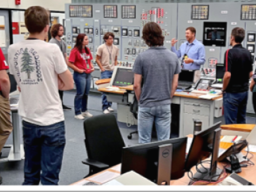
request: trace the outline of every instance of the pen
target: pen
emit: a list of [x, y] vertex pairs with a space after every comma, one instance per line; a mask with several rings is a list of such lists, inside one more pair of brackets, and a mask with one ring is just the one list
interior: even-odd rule
[[232, 139], [232, 143], [234, 143], [238, 136], [237, 135]]

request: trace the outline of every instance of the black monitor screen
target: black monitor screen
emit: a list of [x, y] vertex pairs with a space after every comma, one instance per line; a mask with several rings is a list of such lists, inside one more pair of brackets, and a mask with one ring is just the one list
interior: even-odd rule
[[224, 64], [222, 63], [217, 63], [216, 66], [216, 80], [218, 81], [222, 81], [223, 77], [224, 77], [225, 69]]
[[132, 69], [130, 69], [118, 68], [117, 70], [113, 84], [113, 86], [128, 86], [133, 84], [134, 74], [132, 71]]
[[220, 46], [226, 46], [226, 37], [227, 23], [225, 22], [204, 22], [203, 40], [203, 44], [206, 46], [213, 46], [211, 45]]
[[219, 122], [215, 124], [207, 129], [200, 132], [196, 134], [195, 135], [192, 142], [189, 152], [186, 159], [185, 167], [186, 171], [188, 171], [194, 166], [198, 164], [198, 163], [206, 158], [210, 157], [209, 156], [212, 152], [212, 148], [214, 137], [214, 131], [220, 127], [221, 123], [222, 122]]
[[194, 78], [194, 71], [188, 70], [181, 70], [181, 73], [179, 75], [179, 81], [184, 82], [192, 82], [193, 84]]
[[172, 144], [173, 151], [172, 153], [171, 172], [171, 180], [178, 179], [184, 176], [185, 156], [186, 151], [187, 137], [178, 138], [162, 141], [155, 142], [129, 147], [123, 148], [122, 159], [122, 163], [121, 174], [132, 170], [136, 172], [154, 182], [156, 182], [157, 176], [158, 154], [159, 146], [167, 144]]

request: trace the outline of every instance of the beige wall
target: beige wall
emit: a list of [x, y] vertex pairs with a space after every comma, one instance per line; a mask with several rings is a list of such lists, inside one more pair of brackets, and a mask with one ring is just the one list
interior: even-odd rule
[[59, 11], [65, 11], [65, 4], [67, 3], [71, 3], [71, 0], [21, 0], [21, 5], [17, 6], [15, 4], [15, 0], [0, 0], [0, 8], [4, 8], [19, 9], [26, 9], [31, 6], [35, 6], [36, 5], [41, 6], [50, 10]]

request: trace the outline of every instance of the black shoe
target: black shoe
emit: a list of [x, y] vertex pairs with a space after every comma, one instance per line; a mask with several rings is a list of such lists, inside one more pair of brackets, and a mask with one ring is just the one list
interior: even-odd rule
[[63, 109], [66, 110], [70, 110], [72, 109], [68, 107], [64, 105], [63, 104]]

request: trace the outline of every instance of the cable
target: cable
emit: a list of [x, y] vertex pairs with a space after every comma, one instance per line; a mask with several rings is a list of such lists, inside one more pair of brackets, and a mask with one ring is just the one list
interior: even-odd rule
[[223, 173], [218, 175], [216, 175], [212, 178], [222, 175], [224, 176], [217, 181], [215, 182], [204, 181], [202, 180], [195, 181], [192, 185], [193, 185], [200, 182], [204, 183], [205, 185], [210, 183], [215, 184], [217, 184], [223, 181], [228, 175], [225, 170], [226, 169], [223, 169]]

